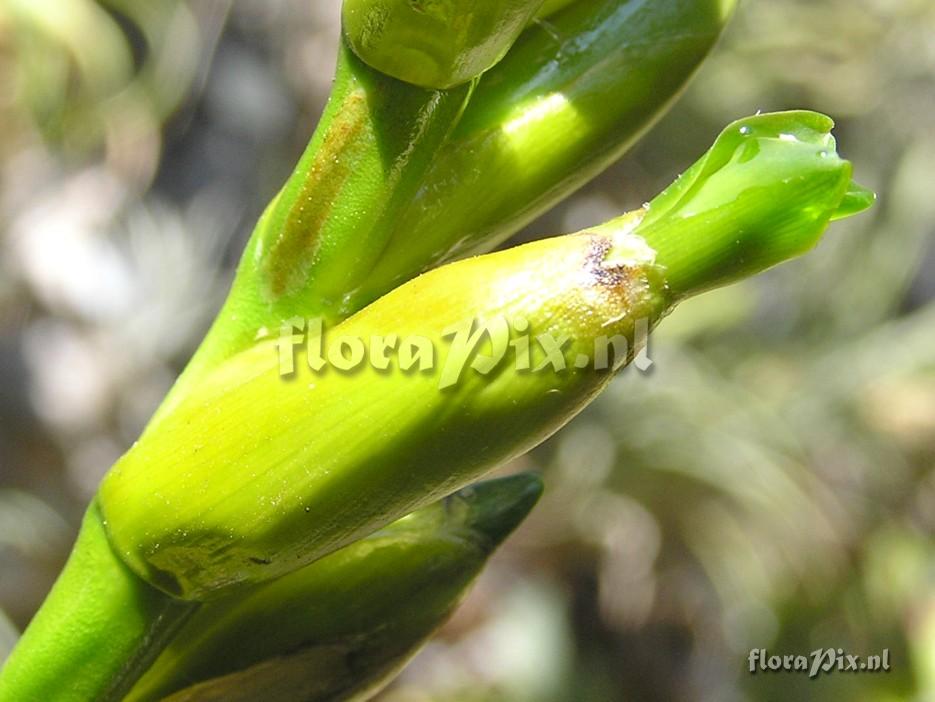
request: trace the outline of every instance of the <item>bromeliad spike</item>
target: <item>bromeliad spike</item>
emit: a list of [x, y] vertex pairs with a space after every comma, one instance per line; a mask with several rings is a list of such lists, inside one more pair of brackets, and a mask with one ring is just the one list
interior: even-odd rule
[[[223, 363], [170, 412], [157, 419], [104, 480], [98, 498], [114, 548], [141, 577], [179, 598], [209, 599], [231, 587], [270, 580], [303, 566], [468, 483], [541, 442], [582, 410], [635, 354], [643, 340], [640, 329], [651, 329], [680, 299], [754, 274], [813, 247], [831, 219], [855, 208], [850, 163], [836, 155], [829, 118], [814, 113], [796, 112], [754, 117], [730, 126], [703, 158], [645, 210], [577, 234], [545, 240], [438, 268], [400, 287], [316, 339], [286, 379], [280, 374], [283, 345], [292, 350], [291, 338], [260, 343]], [[426, 365], [383, 364], [388, 338], [393, 348], [418, 340]]]

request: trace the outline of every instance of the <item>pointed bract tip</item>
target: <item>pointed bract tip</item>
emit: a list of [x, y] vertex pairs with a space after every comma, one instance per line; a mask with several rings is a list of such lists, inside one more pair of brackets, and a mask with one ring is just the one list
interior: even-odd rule
[[535, 474], [524, 473], [480, 482], [456, 492], [447, 499], [447, 509], [457, 514], [459, 525], [468, 529], [474, 534], [480, 536], [486, 548], [493, 550], [509, 536], [529, 514], [540, 498], [544, 489], [542, 479]]
[[877, 196], [872, 190], [868, 189], [852, 180], [838, 208], [832, 215], [832, 221], [836, 221], [850, 217], [861, 213], [872, 207], [876, 200]]

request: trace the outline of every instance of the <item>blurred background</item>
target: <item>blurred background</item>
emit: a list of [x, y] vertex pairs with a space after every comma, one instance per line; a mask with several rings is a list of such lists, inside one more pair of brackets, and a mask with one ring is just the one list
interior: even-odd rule
[[[761, 110], [813, 108], [835, 116], [842, 151], [881, 200], [871, 214], [836, 225], [814, 254], [751, 281], [686, 304], [652, 338], [652, 372], [626, 371], [593, 407], [550, 442], [508, 469], [543, 470], [549, 490], [531, 519], [495, 560], [458, 613], [381, 698], [382, 702], [838, 701], [935, 701], [935, 119], [935, 6], [928, 0], [745, 0], [725, 38], [674, 110], [618, 165], [528, 229], [520, 238], [579, 229], [647, 201], [704, 151], [727, 121]], [[311, 132], [329, 89], [338, 32], [338, 0], [41, 0], [0, 0], [0, 659], [29, 620], [64, 562], [84, 507], [106, 469], [135, 437], [197, 344], [224, 297], [236, 260], [261, 209], [288, 174]], [[828, 646], [867, 656], [889, 648], [893, 670], [886, 674], [836, 674], [823, 678], [746, 672], [750, 648], [803, 654]]]

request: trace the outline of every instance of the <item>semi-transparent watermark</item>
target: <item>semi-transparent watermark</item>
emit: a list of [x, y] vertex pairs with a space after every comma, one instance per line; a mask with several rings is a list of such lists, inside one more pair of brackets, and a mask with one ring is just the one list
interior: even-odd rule
[[752, 674], [782, 672], [804, 674], [813, 679], [823, 675], [835, 673], [865, 673], [886, 672], [890, 671], [890, 649], [884, 649], [878, 654], [863, 656], [847, 653], [843, 648], [825, 648], [817, 649], [807, 654], [773, 654], [762, 647], [750, 650], [748, 657], [748, 671]]
[[467, 320], [443, 330], [440, 342], [425, 336], [395, 334], [373, 335], [368, 338], [350, 334], [339, 334], [332, 338], [321, 319], [294, 318], [282, 324], [276, 344], [280, 376], [289, 377], [297, 371], [297, 353], [301, 348], [309, 370], [319, 374], [330, 368], [338, 372], [351, 373], [367, 366], [379, 371], [387, 371], [394, 367], [403, 372], [438, 373], [440, 389], [456, 385], [468, 370], [485, 376], [509, 363], [516, 371], [533, 373], [562, 372], [572, 369], [606, 370], [619, 366], [627, 358], [638, 371], [647, 372], [652, 366], [648, 348], [649, 319], [634, 320], [632, 339], [624, 335], [598, 336], [584, 347], [566, 334], [534, 333], [527, 319], [496, 316], [485, 320]]

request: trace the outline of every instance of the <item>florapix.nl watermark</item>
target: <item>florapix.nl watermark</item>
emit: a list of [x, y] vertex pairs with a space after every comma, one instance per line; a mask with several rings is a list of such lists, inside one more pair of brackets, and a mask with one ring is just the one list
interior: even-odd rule
[[443, 389], [457, 384], [467, 370], [486, 376], [506, 364], [512, 364], [516, 372], [566, 372], [571, 368], [605, 370], [618, 367], [626, 359], [639, 371], [647, 372], [653, 365], [648, 349], [650, 322], [646, 319], [635, 319], [631, 338], [624, 335], [599, 336], [585, 349], [567, 334], [535, 333], [525, 318], [508, 319], [501, 315], [482, 320], [466, 320], [444, 330], [439, 341], [425, 336], [390, 333], [363, 338], [352, 334], [331, 335], [321, 319], [294, 318], [282, 324], [276, 344], [280, 376], [289, 377], [297, 371], [297, 349], [303, 349], [306, 363], [315, 374], [330, 368], [338, 372], [352, 373], [367, 365], [380, 372], [396, 368], [402, 372], [438, 373], [438, 388]]
[[748, 657], [748, 670], [751, 674], [783, 672], [804, 674], [813, 679], [823, 675], [835, 673], [865, 673], [888, 672], [890, 668], [890, 649], [883, 649], [880, 653], [866, 656], [851, 654], [840, 648], [819, 648], [807, 654], [773, 654], [761, 647], [750, 650]]

